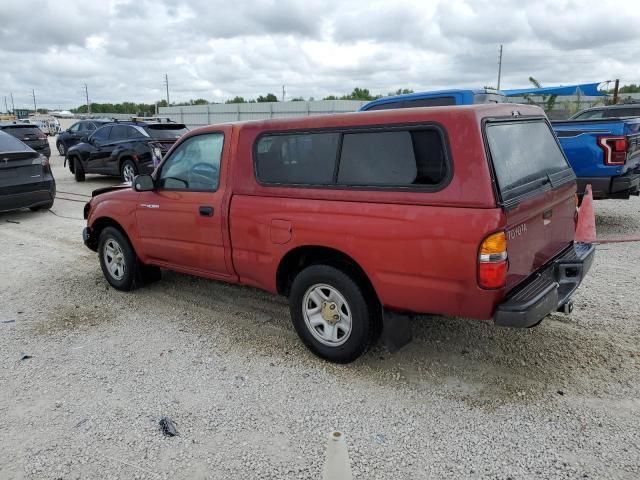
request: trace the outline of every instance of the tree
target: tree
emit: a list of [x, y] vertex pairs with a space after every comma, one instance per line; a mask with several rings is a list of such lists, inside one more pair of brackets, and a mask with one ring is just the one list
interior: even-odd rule
[[368, 89], [362, 89], [356, 86], [351, 93], [347, 95], [343, 95], [340, 99], [345, 100], [358, 100], [367, 101], [377, 99], [383, 97], [380, 95], [375, 95], [377, 96], [372, 95]]
[[414, 90], [404, 88], [406, 89], [398, 89], [394, 92], [389, 92], [388, 95], [389, 96], [401, 95], [414, 93]]
[[247, 103], [245, 99], [244, 98], [240, 96], [237, 96], [233, 98], [225, 101], [226, 104], [230, 104]]
[[[558, 95], [553, 94], [551, 95], [541, 95], [542, 99], [542, 106], [546, 113], [553, 110]], [[536, 88], [543, 88], [541, 83], [536, 79], [530, 75], [529, 82]], [[530, 94], [524, 94], [523, 97], [531, 104], [536, 104], [532, 99]]]
[[208, 100], [201, 98], [197, 98], [199, 99], [191, 100], [190, 99], [190, 104], [193, 105], [208, 105], [210, 102]]
[[323, 100], [338, 100], [338, 97], [334, 95], [330, 95], [328, 96], [323, 98]]
[[296, 102], [300, 101], [304, 101], [306, 100], [302, 97], [295, 97], [290, 100]]
[[273, 102], [277, 102], [278, 100], [276, 96], [272, 93], [269, 93], [265, 96], [258, 96], [256, 100], [258, 103]]

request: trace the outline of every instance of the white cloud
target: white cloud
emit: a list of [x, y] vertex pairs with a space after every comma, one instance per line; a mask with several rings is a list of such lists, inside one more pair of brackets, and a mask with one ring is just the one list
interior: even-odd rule
[[35, 89], [41, 105], [72, 107], [82, 103], [82, 85], [87, 82], [92, 102], [153, 101], [164, 97], [164, 73], [169, 75], [172, 101], [201, 97], [220, 102], [236, 95], [253, 97], [270, 92], [279, 94], [284, 83], [289, 96], [319, 97], [347, 93], [357, 86], [384, 94], [398, 88], [429, 89], [496, 85], [498, 44], [504, 43], [503, 88], [526, 86], [531, 75], [547, 85], [618, 78], [640, 84], [640, 37], [636, 32], [640, 14], [636, 2], [549, 0], [526, 2], [514, 0], [399, 0], [392, 2], [379, 0], [342, 2], [335, 0], [257, 0], [236, 2], [200, 0], [108, 0], [93, 2], [31, 0], [27, 2], [3, 2], [0, 12], [0, 99], [12, 91], [17, 105], [29, 105], [31, 89]]

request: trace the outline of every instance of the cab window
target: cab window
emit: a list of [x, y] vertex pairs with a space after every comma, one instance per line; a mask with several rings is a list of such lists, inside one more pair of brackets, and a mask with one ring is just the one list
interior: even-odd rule
[[170, 190], [202, 191], [216, 191], [218, 187], [221, 157], [225, 136], [221, 133], [212, 133], [191, 137], [180, 144], [162, 165], [159, 178], [159, 185], [161, 189]]
[[81, 126], [81, 123], [78, 122], [71, 126], [68, 130], [70, 132], [75, 133], [79, 131]]
[[96, 130], [91, 136], [91, 140], [93, 141], [104, 142], [109, 138], [109, 134], [112, 127], [110, 126], [105, 126]]

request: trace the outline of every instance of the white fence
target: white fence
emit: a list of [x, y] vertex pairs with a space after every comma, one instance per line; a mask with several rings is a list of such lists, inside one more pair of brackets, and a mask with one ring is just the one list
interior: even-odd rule
[[324, 100], [322, 101], [300, 101], [228, 104], [216, 104], [175, 107], [159, 107], [159, 116], [163, 118], [169, 118], [179, 123], [184, 123], [190, 128], [219, 123], [238, 121], [293, 117], [352, 112], [358, 110], [366, 101], [341, 100]]

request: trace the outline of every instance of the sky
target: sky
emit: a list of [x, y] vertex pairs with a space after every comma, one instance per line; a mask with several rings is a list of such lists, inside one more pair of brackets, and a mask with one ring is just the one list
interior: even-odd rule
[[171, 103], [203, 98], [220, 103], [237, 95], [250, 99], [271, 92], [281, 97], [284, 84], [287, 99], [301, 96], [305, 98], [349, 93], [354, 87], [367, 88], [374, 94], [385, 94], [400, 88], [427, 89], [497, 86], [499, 45], [504, 44], [501, 88], [527, 87], [530, 75], [546, 86], [621, 79], [622, 83], [640, 83], [640, 11], [637, 0], [537, 0], [422, 0], [418, 1], [334, 0], [100, 0], [82, 1], [0, 0], [0, 110], [4, 110], [4, 97], [13, 94], [16, 109], [33, 106], [32, 89], [39, 107], [70, 108], [84, 103], [84, 87], [86, 83], [91, 103], [115, 103], [123, 101], [150, 102], [165, 98], [164, 74], [168, 74]]

